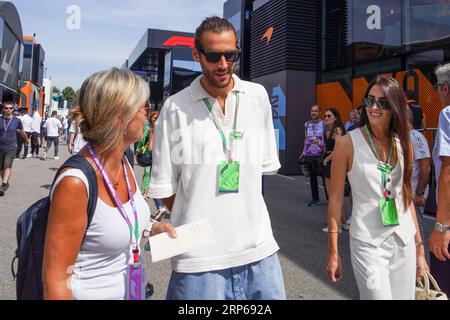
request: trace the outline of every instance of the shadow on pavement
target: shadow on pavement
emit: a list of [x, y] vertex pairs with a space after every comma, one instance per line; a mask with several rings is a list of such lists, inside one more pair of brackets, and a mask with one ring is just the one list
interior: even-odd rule
[[39, 187], [47, 190], [50, 190], [52, 185], [51, 184], [45, 184], [47, 185], [42, 185]]

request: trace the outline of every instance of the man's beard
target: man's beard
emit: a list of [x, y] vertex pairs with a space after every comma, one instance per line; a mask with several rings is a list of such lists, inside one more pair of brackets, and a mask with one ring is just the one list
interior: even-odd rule
[[220, 72], [221, 70], [208, 71], [206, 67], [201, 62], [201, 66], [203, 75], [212, 86], [221, 89], [225, 88], [229, 86], [232, 80], [233, 70], [233, 68], [225, 70], [230, 75], [229, 79], [226, 83], [222, 83], [215, 80], [213, 74], [213, 73], [218, 71]]

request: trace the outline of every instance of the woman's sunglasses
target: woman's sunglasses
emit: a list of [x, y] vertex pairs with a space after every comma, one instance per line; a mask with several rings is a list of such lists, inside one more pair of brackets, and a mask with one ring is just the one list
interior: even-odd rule
[[324, 119], [332, 118], [332, 115], [324, 115]]
[[369, 97], [367, 97], [363, 99], [363, 105], [368, 108], [372, 108], [374, 104], [376, 104], [378, 108], [385, 110], [391, 109], [392, 107], [389, 102], [388, 100], [384, 99], [378, 100], [374, 100], [376, 99]]
[[210, 51], [206, 52], [202, 49], [201, 48], [197, 48], [199, 52], [203, 54], [208, 62], [211, 63], [215, 63], [219, 62], [222, 56], [224, 56], [226, 61], [232, 63], [236, 62], [239, 58], [240, 56], [240, 52], [239, 50], [235, 51], [228, 51], [224, 52], [216, 51]]

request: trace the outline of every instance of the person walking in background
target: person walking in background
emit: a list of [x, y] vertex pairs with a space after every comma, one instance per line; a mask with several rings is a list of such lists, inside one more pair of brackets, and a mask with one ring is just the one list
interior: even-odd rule
[[353, 126], [357, 126], [359, 122], [359, 114], [357, 109], [352, 109], [350, 112], [350, 120], [348, 120], [345, 124], [345, 129], [347, 133], [348, 131], [348, 129]]
[[57, 111], [52, 111], [52, 117], [46, 120], [44, 124], [44, 133], [46, 136], [47, 144], [42, 158], [44, 161], [47, 157], [47, 153], [53, 142], [54, 146], [54, 159], [57, 160], [59, 159], [58, 155], [60, 131], [63, 127], [60, 120], [57, 117]]
[[[142, 139], [137, 145], [137, 151], [142, 152], [153, 152], [153, 145], [154, 127], [159, 115], [156, 111], [151, 113], [150, 118], [150, 123], [145, 126], [144, 135]], [[144, 167], [144, 173], [141, 187], [143, 195], [145, 199], [150, 199], [149, 193], [151, 172], [151, 166], [147, 166], [149, 167]], [[153, 199], [154, 202], [157, 209], [157, 211], [154, 217], [155, 220], [159, 220], [163, 217], [166, 212], [168, 212], [163, 203], [163, 200], [159, 199]]]
[[[150, 210], [140, 191], [132, 169], [123, 154], [129, 145], [141, 139], [148, 111], [146, 104], [149, 96], [149, 85], [130, 71], [114, 68], [90, 76], [83, 84], [80, 90], [79, 105], [73, 111], [74, 120], [79, 124], [83, 135], [89, 144], [80, 153], [96, 171], [98, 185], [98, 201], [89, 227], [86, 213], [88, 206], [88, 180], [81, 170], [72, 168], [64, 169], [57, 178], [52, 188], [50, 196], [51, 202], [45, 244], [43, 264], [43, 283], [45, 299], [60, 300], [91, 300], [95, 299], [108, 300], [121, 300], [129, 298], [130, 281], [135, 280], [127, 269], [136, 264], [144, 264], [141, 258], [140, 241], [145, 230], [154, 235], [167, 231], [172, 238], [176, 237], [176, 230], [168, 223], [155, 223], [150, 220]], [[140, 282], [145, 285], [146, 281], [143, 270]]]
[[47, 110], [44, 114], [44, 117], [41, 118], [40, 131], [40, 146], [41, 148], [45, 148], [47, 144], [46, 138], [47, 139], [45, 132], [44, 125], [48, 118], [48, 112]]
[[426, 118], [422, 108], [419, 104], [417, 104], [414, 92], [410, 90], [406, 90], [405, 95], [406, 95], [407, 103], [408, 108], [410, 109], [413, 115], [413, 128], [416, 130], [422, 129], [426, 129]]
[[15, 157], [17, 149], [17, 131], [27, 145], [29, 143], [28, 138], [23, 128], [22, 122], [15, 116], [13, 116], [14, 106], [13, 102], [5, 102], [3, 105], [3, 116], [0, 122], [0, 177], [2, 181], [0, 188], [0, 196], [3, 196], [9, 187], [9, 182], [11, 177], [13, 161]]
[[[31, 137], [32, 131], [32, 124], [33, 120], [27, 113], [27, 108], [21, 108], [20, 115], [18, 118], [22, 121], [23, 128], [28, 138], [29, 142]], [[25, 142], [21, 136], [19, 132], [17, 132], [18, 138], [17, 136], [18, 146], [16, 154], [16, 158], [20, 158], [20, 154], [22, 150], [22, 145], [24, 148], [24, 153], [22, 159], [27, 159], [25, 158], [31, 157], [31, 154], [28, 154], [29, 146]]]
[[450, 295], [450, 63], [437, 68], [435, 72], [437, 77], [437, 85], [440, 99], [443, 106], [444, 107], [439, 116], [439, 125], [433, 152], [433, 159], [435, 166], [435, 170], [437, 185], [437, 204], [436, 223], [429, 240], [431, 253], [430, 256], [430, 262], [431, 272], [441, 288], [447, 295]]
[[321, 174], [321, 164], [324, 147], [324, 124], [320, 116], [320, 106], [314, 105], [311, 109], [311, 119], [305, 123], [305, 136], [303, 153], [309, 173], [312, 199], [307, 205], [309, 207], [316, 207], [319, 203], [319, 190], [317, 177]]
[[74, 154], [72, 155], [78, 154], [85, 145], [86, 145], [87, 141], [84, 139], [79, 126], [77, 125], [76, 121], [71, 121], [71, 124], [69, 130], [69, 137], [67, 145], [69, 154]]
[[40, 146], [39, 141], [41, 129], [41, 117], [39, 114], [37, 107], [33, 107], [32, 110], [32, 120], [31, 147], [31, 153], [34, 158], [38, 158], [39, 156], [39, 150]]
[[361, 127], [336, 140], [331, 178], [331, 190], [328, 211], [328, 256], [327, 273], [332, 282], [339, 282], [344, 274], [338, 248], [339, 227], [342, 211], [345, 179], [347, 175], [352, 188], [353, 198], [353, 206], [350, 233], [350, 249], [352, 265], [361, 300], [415, 300], [415, 292], [416, 276], [423, 276], [425, 271], [429, 269], [426, 261], [424, 247], [420, 233], [414, 206], [411, 181], [413, 150], [409, 140], [409, 131], [404, 110], [406, 103], [401, 87], [393, 77], [377, 76], [369, 85], [363, 100], [365, 107], [362, 112]]
[[428, 183], [430, 178], [431, 168], [431, 157], [428, 143], [424, 135], [413, 128], [413, 122], [414, 120], [412, 110], [406, 109], [408, 124], [410, 135], [410, 140], [413, 147], [414, 154], [413, 161], [414, 159], [412, 175], [412, 190], [414, 198], [414, 203], [420, 232], [423, 240], [426, 240], [423, 224], [423, 214], [427, 197], [428, 197], [429, 189]]
[[64, 141], [67, 141], [66, 135], [67, 137], [66, 133], [68, 129], [68, 122], [67, 117], [62, 117], [62, 121], [61, 122], [63, 126], [62, 135]]
[[[328, 196], [330, 192], [330, 182], [331, 170], [333, 155], [335, 144], [336, 139], [345, 135], [345, 129], [338, 111], [336, 108], [330, 108], [325, 111], [324, 115], [325, 133], [325, 148], [323, 156], [322, 168], [322, 172], [325, 183], [325, 191], [328, 201]], [[346, 223], [345, 215], [343, 213], [342, 217], [342, 224]], [[328, 227], [322, 229], [323, 232], [328, 232]]]

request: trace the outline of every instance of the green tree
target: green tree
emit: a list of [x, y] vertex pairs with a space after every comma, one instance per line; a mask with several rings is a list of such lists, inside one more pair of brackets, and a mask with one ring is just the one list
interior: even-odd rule
[[52, 90], [52, 93], [55, 94], [60, 94], [61, 92], [59, 88], [55, 86], [54, 86]]
[[62, 91], [63, 99], [70, 102], [73, 102], [76, 94], [72, 87], [68, 86], [70, 87], [67, 87]]
[[72, 105], [74, 106], [78, 106], [79, 102], [79, 98], [80, 90], [79, 88], [75, 93], [75, 94], [74, 98], [73, 103]]

